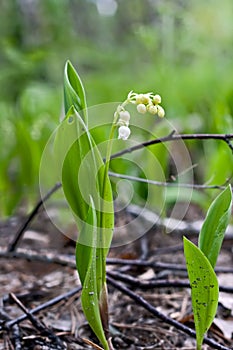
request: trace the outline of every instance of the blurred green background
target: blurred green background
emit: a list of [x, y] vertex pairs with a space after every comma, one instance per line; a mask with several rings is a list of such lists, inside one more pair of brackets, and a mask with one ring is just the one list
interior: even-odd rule
[[[63, 93], [62, 89], [64, 64], [66, 60], [70, 59], [82, 78], [85, 86], [89, 106], [106, 102], [122, 101], [130, 90], [141, 92], [153, 91], [162, 95], [166, 116], [181, 133], [233, 133], [233, 4], [232, 0], [207, 0], [115, 0], [1, 0], [0, 7], [0, 172], [0, 216], [9, 215], [18, 210], [20, 206], [28, 210], [39, 195], [38, 172], [41, 154], [48, 138], [58, 124], [62, 109]], [[213, 141], [188, 143], [194, 163], [199, 164], [195, 180], [200, 183], [221, 184], [232, 175], [233, 164], [231, 152], [224, 143]], [[161, 136], [166, 135], [166, 131], [161, 129]]]

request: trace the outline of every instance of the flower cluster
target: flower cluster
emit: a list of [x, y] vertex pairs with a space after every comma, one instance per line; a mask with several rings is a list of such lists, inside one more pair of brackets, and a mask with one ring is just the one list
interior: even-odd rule
[[119, 105], [115, 113], [114, 118], [114, 123], [119, 126], [118, 133], [118, 139], [127, 140], [131, 132], [129, 128], [130, 114], [124, 107], [128, 104], [136, 104], [137, 111], [142, 114], [148, 112], [153, 115], [158, 115], [158, 117], [163, 118], [165, 114], [164, 108], [160, 106], [161, 100], [161, 96], [157, 94], [149, 93], [142, 94], [142, 93], [138, 94], [131, 91], [128, 95], [126, 101]]
[[152, 93], [140, 94], [135, 94], [133, 93], [130, 95], [134, 97], [134, 102], [137, 106], [137, 110], [139, 113], [144, 114], [147, 112], [151, 113], [152, 115], [156, 115], [156, 114], [161, 118], [163, 118], [165, 114], [164, 108], [160, 106], [161, 100], [161, 96], [157, 94], [153, 95]]

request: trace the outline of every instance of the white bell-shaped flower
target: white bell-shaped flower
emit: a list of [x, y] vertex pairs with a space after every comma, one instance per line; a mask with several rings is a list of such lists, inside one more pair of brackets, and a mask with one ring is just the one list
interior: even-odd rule
[[165, 112], [163, 108], [162, 107], [158, 105], [157, 107], [157, 111], [158, 117], [163, 118], [165, 116]]
[[146, 105], [144, 104], [138, 104], [137, 107], [137, 111], [142, 114], [145, 114], [147, 111]]
[[153, 100], [154, 104], [160, 104], [161, 102], [161, 96], [157, 94], [153, 97]]
[[153, 105], [149, 105], [147, 108], [150, 114], [154, 115], [157, 114], [158, 110], [157, 106], [156, 106], [152, 104]]
[[131, 133], [130, 129], [128, 128], [130, 127], [124, 126], [120, 126], [118, 130], [118, 139], [127, 140]]
[[124, 125], [128, 126], [129, 124], [130, 117], [130, 113], [128, 111], [124, 110], [125, 111], [121, 111], [119, 114], [119, 116], [120, 118], [118, 123], [121, 125], [121, 124]]

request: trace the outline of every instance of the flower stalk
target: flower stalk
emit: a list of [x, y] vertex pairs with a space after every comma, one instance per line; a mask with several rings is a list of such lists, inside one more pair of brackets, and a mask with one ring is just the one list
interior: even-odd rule
[[163, 108], [160, 104], [162, 100], [160, 95], [151, 93], [140, 94], [130, 91], [128, 95], [126, 100], [120, 105], [118, 107], [114, 115], [113, 127], [115, 125], [119, 126], [118, 133], [118, 139], [127, 140], [131, 133], [129, 126], [130, 118], [130, 114], [125, 108], [128, 104], [132, 104], [136, 105], [136, 108], [139, 114], [145, 114], [148, 112], [153, 115], [158, 115], [158, 117], [162, 118], [165, 116], [165, 112]]

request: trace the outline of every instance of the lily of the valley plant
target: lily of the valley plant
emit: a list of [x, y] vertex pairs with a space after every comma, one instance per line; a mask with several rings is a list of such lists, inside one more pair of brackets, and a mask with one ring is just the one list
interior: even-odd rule
[[84, 88], [80, 78], [70, 62], [68, 61], [65, 66], [64, 77], [64, 96], [66, 117], [61, 123], [57, 131], [54, 146], [54, 151], [59, 169], [64, 194], [75, 218], [79, 233], [76, 248], [76, 264], [82, 286], [81, 302], [84, 313], [89, 324], [105, 350], [112, 349], [108, 323], [108, 304], [106, 278], [106, 259], [111, 243], [114, 226], [114, 215], [112, 190], [108, 174], [113, 138], [127, 140], [130, 136], [130, 113], [126, 110], [128, 104], [134, 104], [138, 112], [143, 114], [147, 112], [162, 118], [165, 114], [164, 109], [160, 106], [161, 100], [160, 95], [150, 93], [138, 94], [131, 91], [124, 102], [119, 105], [113, 116], [108, 117], [113, 119], [108, 142], [107, 152], [104, 162], [97, 146], [88, 128], [88, 119], [87, 106]]
[[195, 245], [190, 241], [184, 237], [184, 250], [189, 278], [191, 287], [192, 306], [193, 310], [196, 333], [196, 349], [201, 350], [202, 345], [205, 333], [207, 332], [212, 323], [217, 311], [219, 290], [217, 277], [214, 270], [221, 247], [225, 232], [230, 219], [232, 203], [232, 190], [230, 184], [213, 202], [210, 207], [200, 233], [199, 237], [198, 246]]

